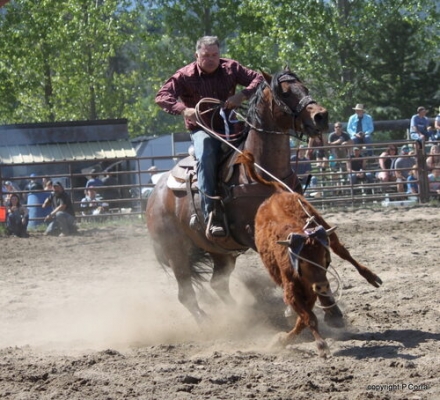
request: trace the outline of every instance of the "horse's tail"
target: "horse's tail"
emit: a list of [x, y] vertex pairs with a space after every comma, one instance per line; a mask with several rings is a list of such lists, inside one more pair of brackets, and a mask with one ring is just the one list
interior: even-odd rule
[[257, 182], [274, 188], [279, 191], [283, 191], [284, 186], [278, 182], [274, 181], [267, 181], [261, 176], [256, 173], [254, 155], [250, 152], [246, 150], [239, 154], [236, 160], [236, 164], [241, 164], [243, 165], [248, 176], [253, 180]]

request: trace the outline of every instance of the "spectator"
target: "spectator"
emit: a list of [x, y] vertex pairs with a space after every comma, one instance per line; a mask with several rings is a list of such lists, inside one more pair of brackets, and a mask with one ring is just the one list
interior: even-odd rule
[[27, 208], [21, 205], [19, 197], [17, 193], [12, 193], [7, 204], [7, 215], [6, 226], [8, 234], [19, 237], [29, 237], [27, 232], [27, 228], [29, 220], [29, 216]]
[[45, 235], [55, 235], [59, 233], [59, 237], [67, 236], [76, 232], [74, 208], [71, 200], [68, 194], [65, 192], [61, 182], [57, 181], [53, 185], [54, 192], [45, 200], [42, 206], [44, 208], [52, 205], [52, 212], [45, 217], [45, 222], [50, 222], [44, 234]]
[[430, 139], [430, 131], [428, 131], [429, 124], [429, 120], [426, 116], [427, 111], [423, 106], [417, 107], [417, 114], [413, 115], [411, 119], [410, 126], [410, 135], [411, 139], [421, 141]]
[[25, 188], [27, 191], [42, 190], [43, 190], [43, 185], [35, 179], [36, 175], [37, 174], [33, 173], [30, 175], [30, 179], [31, 178]]
[[429, 189], [431, 193], [433, 193], [440, 194], [440, 168], [436, 168], [432, 170], [432, 172], [428, 175], [429, 185]]
[[6, 190], [5, 194], [4, 195], [4, 202], [6, 203], [8, 202], [10, 198], [12, 193], [17, 193], [18, 196], [21, 201], [20, 189], [15, 183], [9, 180], [8, 180], [4, 182], [4, 187]]
[[[37, 174], [33, 173], [30, 175], [30, 179], [31, 178], [25, 187], [25, 190], [29, 192], [37, 191], [39, 190], [43, 190], [43, 185], [35, 179], [36, 175]], [[24, 201], [27, 203], [28, 193], [24, 193], [23, 196]]]
[[409, 172], [408, 174], [407, 181], [407, 194], [415, 194], [419, 193], [419, 187], [418, 183], [415, 182], [418, 181], [418, 169], [416, 163]]
[[435, 131], [434, 134], [433, 139], [438, 140], [440, 140], [440, 106], [439, 108], [439, 112], [436, 117], [434, 123], [434, 127]]
[[[307, 157], [311, 160], [316, 160], [318, 168], [319, 168], [320, 172], [324, 172], [328, 165], [328, 158], [325, 150], [322, 146], [326, 145], [324, 136], [320, 137], [316, 136], [317, 137], [309, 138], [308, 145], [309, 149], [307, 153]], [[322, 147], [318, 149], [314, 150], [315, 147]]]
[[405, 184], [402, 182], [406, 182], [409, 175], [409, 172], [415, 164], [415, 159], [409, 156], [409, 146], [405, 145], [401, 147], [401, 154], [394, 162], [392, 168], [394, 172], [396, 179], [398, 192], [405, 193]]
[[[347, 131], [351, 137], [355, 145], [367, 144], [366, 145], [373, 143], [372, 137], [374, 130], [373, 120], [371, 116], [365, 112], [364, 105], [362, 104], [358, 104], [352, 109], [356, 112], [348, 119]], [[367, 146], [367, 150], [368, 156], [373, 156], [372, 148]]]
[[53, 183], [51, 179], [46, 179], [44, 183], [44, 190], [49, 191], [53, 191]]
[[385, 182], [395, 181], [396, 178], [392, 170], [391, 170], [393, 162], [398, 156], [398, 150], [396, 145], [390, 144], [385, 151], [380, 154], [379, 160], [379, 164], [381, 171], [377, 173], [377, 177], [380, 181]]
[[350, 156], [350, 158], [347, 164], [347, 169], [349, 176], [350, 181], [352, 185], [356, 185], [359, 181], [362, 182], [373, 183], [373, 177], [372, 173], [365, 171], [366, 165], [366, 159], [363, 158], [360, 152], [360, 147], [354, 147], [353, 150], [354, 154]]
[[96, 191], [92, 185], [86, 191], [86, 195], [81, 201], [80, 206], [82, 215], [98, 215], [104, 213], [108, 208], [108, 203], [102, 202], [100, 198], [98, 198]]
[[102, 181], [99, 177], [99, 173], [102, 171], [100, 167], [98, 166], [95, 167], [91, 169], [89, 178], [86, 183], [86, 188], [87, 188], [91, 186], [96, 187], [94, 188], [103, 186], [103, 182]]
[[[291, 161], [293, 162], [293, 169], [296, 173], [298, 177], [302, 182], [303, 185], [307, 185], [308, 177], [312, 171], [312, 166], [310, 160], [306, 155], [306, 146], [301, 145], [299, 149], [297, 150], [297, 154], [293, 154], [291, 157]], [[316, 177], [311, 177], [311, 187], [315, 187], [317, 182]]]
[[429, 155], [426, 160], [427, 167], [428, 171], [432, 171], [435, 168], [440, 168], [440, 145], [435, 145], [431, 146]]
[[348, 149], [344, 146], [351, 145], [353, 142], [350, 137], [350, 136], [347, 132], [343, 131], [341, 122], [335, 122], [334, 127], [335, 131], [330, 134], [328, 139], [329, 145], [337, 145], [341, 147], [336, 148], [332, 148], [331, 151], [335, 159], [342, 159], [348, 157]]

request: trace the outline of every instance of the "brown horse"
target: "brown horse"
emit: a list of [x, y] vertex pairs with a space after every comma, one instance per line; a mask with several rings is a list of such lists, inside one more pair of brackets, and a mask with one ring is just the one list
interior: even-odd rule
[[[223, 301], [230, 304], [235, 303], [229, 291], [229, 278], [235, 266], [236, 257], [249, 248], [255, 249], [253, 231], [255, 214], [260, 204], [274, 192], [273, 188], [252, 181], [246, 174], [244, 167], [235, 164], [227, 182], [221, 184], [222, 208], [228, 228], [228, 237], [207, 239], [204, 226], [200, 226], [197, 230], [190, 226], [191, 215], [196, 211], [201, 222], [200, 201], [199, 193], [172, 190], [168, 186], [170, 172], [164, 174], [156, 185], [148, 201], [146, 212], [147, 226], [152, 239], [156, 256], [161, 264], [171, 267], [178, 283], [178, 299], [190, 312], [199, 323], [207, 316], [199, 306], [193, 284], [202, 281], [207, 264], [213, 264], [210, 285]], [[328, 112], [310, 97], [308, 90], [299, 78], [287, 69], [272, 76], [264, 74], [265, 80], [250, 101], [246, 119], [249, 130], [243, 144], [243, 149], [253, 154], [257, 165], [267, 172], [261, 174], [267, 179], [277, 178], [291, 188], [301, 191], [301, 186], [290, 165], [289, 132], [294, 132], [298, 135], [319, 136], [328, 128]], [[221, 172], [229, 167], [233, 153], [220, 167]]]

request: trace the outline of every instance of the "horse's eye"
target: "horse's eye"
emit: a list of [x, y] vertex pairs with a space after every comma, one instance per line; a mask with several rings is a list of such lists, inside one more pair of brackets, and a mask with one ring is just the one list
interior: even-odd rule
[[281, 96], [284, 98], [288, 98], [290, 96], [290, 92], [282, 92]]

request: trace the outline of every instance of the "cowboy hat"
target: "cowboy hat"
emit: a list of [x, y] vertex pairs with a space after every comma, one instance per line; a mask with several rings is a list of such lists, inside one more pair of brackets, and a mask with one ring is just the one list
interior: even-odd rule
[[356, 104], [356, 105], [353, 109], [353, 110], [357, 110], [364, 111], [364, 105], [362, 104]]

